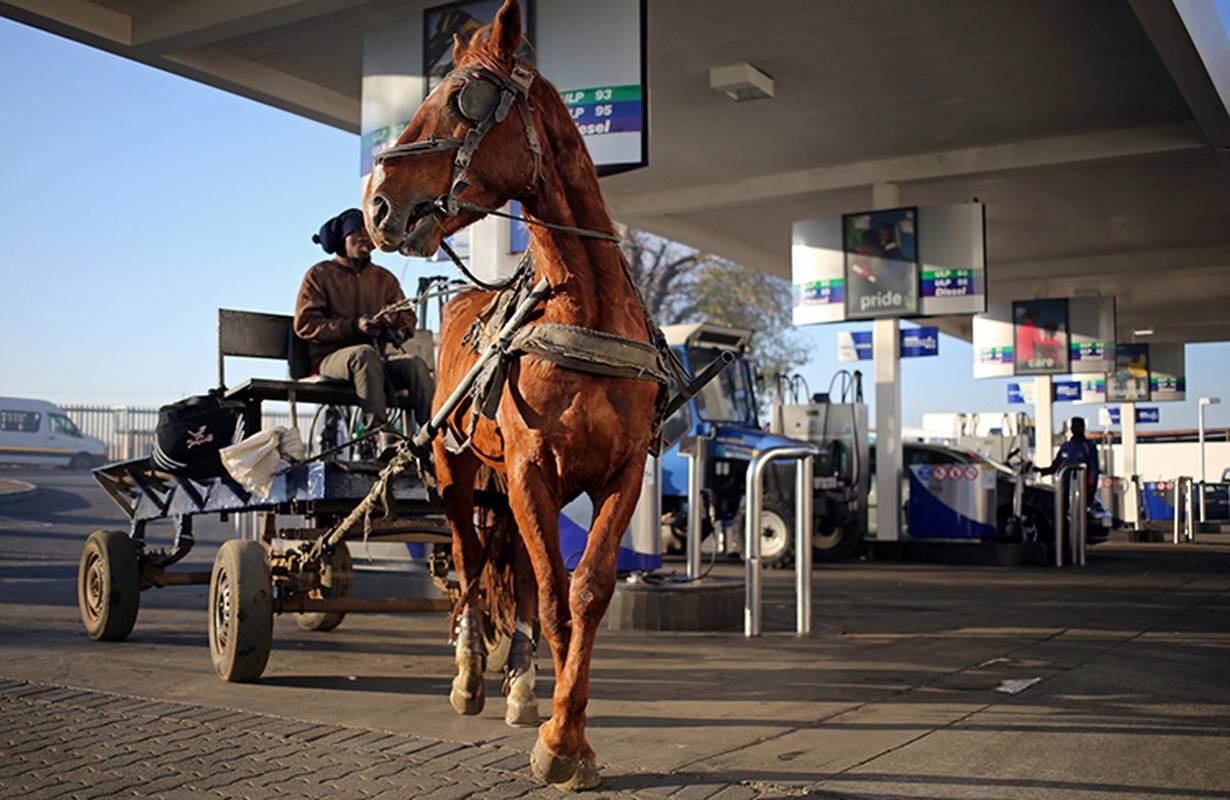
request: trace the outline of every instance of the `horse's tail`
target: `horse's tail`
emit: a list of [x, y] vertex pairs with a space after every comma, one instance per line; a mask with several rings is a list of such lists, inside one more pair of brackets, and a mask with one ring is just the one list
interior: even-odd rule
[[514, 630], [517, 608], [517, 590], [519, 578], [523, 581], [530, 566], [527, 552], [521, 538], [508, 502], [506, 478], [488, 466], [480, 465], [475, 481], [478, 527], [485, 554], [482, 583], [485, 591], [486, 603], [491, 621], [499, 630], [510, 633]]

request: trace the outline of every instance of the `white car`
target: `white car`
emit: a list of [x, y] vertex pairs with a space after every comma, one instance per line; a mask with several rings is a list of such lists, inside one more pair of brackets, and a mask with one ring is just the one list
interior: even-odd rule
[[39, 466], [60, 466], [82, 471], [107, 462], [107, 445], [99, 439], [82, 434], [65, 412], [50, 402], [31, 399], [0, 397], [0, 464]]

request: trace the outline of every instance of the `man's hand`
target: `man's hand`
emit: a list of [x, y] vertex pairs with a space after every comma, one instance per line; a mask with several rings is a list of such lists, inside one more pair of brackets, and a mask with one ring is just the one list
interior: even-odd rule
[[385, 327], [382, 322], [377, 322], [366, 316], [361, 316], [356, 325], [358, 332], [362, 335], [370, 337], [378, 337], [383, 332]]

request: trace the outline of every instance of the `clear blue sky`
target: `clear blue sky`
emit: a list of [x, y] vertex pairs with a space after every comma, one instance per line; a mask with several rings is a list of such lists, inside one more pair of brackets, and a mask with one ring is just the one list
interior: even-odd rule
[[[8, 245], [0, 251], [0, 394], [43, 398], [66, 404], [157, 406], [216, 385], [216, 308], [223, 307], [290, 313], [303, 272], [324, 255], [309, 238], [326, 218], [359, 202], [358, 137], [0, 18], [0, 237]], [[918, 426], [925, 411], [1016, 411], [1025, 407], [1007, 405], [1007, 380], [973, 381], [969, 344], [943, 336], [938, 357], [904, 360], [902, 367], [904, 425]], [[1187, 347], [1188, 402], [1163, 404], [1161, 428], [1195, 428], [1195, 397], [1214, 394], [1227, 402], [1206, 412], [1209, 427], [1230, 426], [1230, 349], [1222, 344]], [[824, 391], [838, 368], [862, 368], [868, 401], [874, 398], [872, 362], [837, 363], [836, 325], [805, 329], [814, 346], [812, 362], [801, 371], [814, 391]], [[399, 275], [410, 293], [419, 275], [441, 271], [383, 253], [376, 260]], [[238, 362], [227, 374], [233, 384], [247, 373], [276, 376], [272, 366]], [[1093, 406], [1057, 405], [1057, 419], [1080, 413], [1097, 420]], [[843, 329], [868, 330], [867, 322]]]

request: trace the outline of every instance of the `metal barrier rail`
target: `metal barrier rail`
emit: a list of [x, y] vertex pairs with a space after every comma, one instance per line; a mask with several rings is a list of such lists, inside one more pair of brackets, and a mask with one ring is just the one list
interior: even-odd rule
[[[1086, 564], [1086, 538], [1087, 504], [1085, 494], [1087, 478], [1087, 466], [1083, 463], [1063, 465], [1056, 473], [1056, 485], [1054, 518], [1055, 540], [1055, 567], [1063, 567], [1063, 541], [1064, 519], [1066, 514], [1069, 522], [1071, 563], [1083, 566]], [[1069, 482], [1066, 504], [1063, 488], [1064, 479], [1070, 472], [1073, 476]]]
[[[703, 507], [702, 494], [702, 486], [707, 469], [706, 449], [698, 437], [692, 437], [690, 442], [686, 440], [680, 445], [680, 453], [688, 458], [688, 510], [685, 546], [686, 568], [686, 575], [689, 580], [698, 580], [701, 575], [701, 543], [703, 531], [703, 519], [701, 511]], [[715, 530], [715, 547], [718, 547]]]
[[1183, 528], [1183, 537], [1185, 541], [1194, 541], [1194, 526], [1193, 521], [1195, 509], [1194, 496], [1194, 479], [1189, 476], [1181, 476], [1175, 480], [1174, 497], [1174, 512], [1172, 542], [1176, 545], [1180, 543], [1180, 528]]
[[745, 579], [745, 637], [760, 636], [762, 620], [760, 542], [763, 496], [762, 472], [771, 461], [793, 459], [798, 462], [796, 470], [795, 542], [796, 628], [798, 635], [811, 633], [812, 516], [813, 458], [820, 451], [813, 445], [771, 447], [757, 454], [749, 464], [746, 476]]

